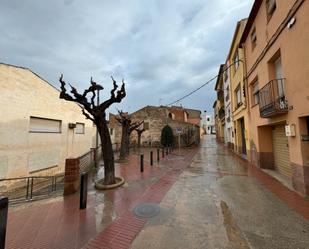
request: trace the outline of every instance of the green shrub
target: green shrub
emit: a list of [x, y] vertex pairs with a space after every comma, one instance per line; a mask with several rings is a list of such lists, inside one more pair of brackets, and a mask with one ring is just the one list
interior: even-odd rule
[[164, 126], [161, 132], [161, 145], [165, 146], [169, 146], [173, 145], [173, 132], [172, 128], [168, 125]]

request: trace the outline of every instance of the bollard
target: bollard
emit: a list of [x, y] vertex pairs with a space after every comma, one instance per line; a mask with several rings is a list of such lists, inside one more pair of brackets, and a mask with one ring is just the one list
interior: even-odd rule
[[152, 167], [153, 163], [153, 151], [150, 151], [150, 164]]
[[144, 172], [144, 156], [142, 153], [140, 156], [140, 172]]
[[159, 163], [160, 159], [160, 151], [161, 150], [157, 149], [157, 160]]
[[83, 173], [81, 174], [80, 185], [80, 209], [86, 209], [87, 205], [87, 189], [88, 179], [88, 175], [87, 173]]
[[168, 147], [166, 147], [166, 155], [170, 154], [169, 153]]
[[164, 146], [162, 149], [162, 157], [163, 159], [165, 155], [164, 152]]
[[7, 224], [8, 206], [8, 198], [6, 197], [0, 197], [0, 249], [5, 249], [5, 245], [6, 233]]

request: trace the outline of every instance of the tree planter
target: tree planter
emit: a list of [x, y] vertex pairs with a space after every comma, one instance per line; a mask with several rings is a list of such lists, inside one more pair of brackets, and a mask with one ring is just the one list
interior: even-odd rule
[[104, 184], [104, 179], [100, 179], [96, 181], [95, 182], [95, 188], [99, 190], [107, 190], [116, 188], [122, 186], [125, 182], [124, 178], [120, 177], [115, 177], [116, 182], [115, 184], [107, 185]]
[[129, 162], [129, 160], [127, 159], [119, 159], [115, 160], [115, 163], [124, 164], [128, 164]]

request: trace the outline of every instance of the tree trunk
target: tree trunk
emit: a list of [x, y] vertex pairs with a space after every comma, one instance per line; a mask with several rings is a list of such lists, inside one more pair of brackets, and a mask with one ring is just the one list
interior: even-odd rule
[[141, 146], [141, 137], [142, 133], [138, 132], [138, 148], [142, 147]]
[[129, 156], [130, 150], [130, 132], [128, 132], [126, 138], [126, 156]]
[[126, 158], [127, 152], [127, 147], [126, 149], [127, 141], [128, 127], [124, 125], [122, 127], [122, 136], [121, 141], [120, 154], [119, 158], [120, 160], [124, 160]]
[[114, 157], [111, 140], [106, 120], [105, 119], [105, 118], [97, 122], [98, 131], [100, 136], [102, 149], [102, 153], [104, 164], [104, 184], [108, 185], [116, 183], [115, 176]]

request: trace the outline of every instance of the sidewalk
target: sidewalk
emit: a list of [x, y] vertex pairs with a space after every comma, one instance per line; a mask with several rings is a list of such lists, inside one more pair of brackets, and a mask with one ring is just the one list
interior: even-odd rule
[[[9, 210], [9, 216], [6, 249], [34, 249], [38, 248], [63, 249], [78, 249], [83, 247], [91, 239], [87, 248], [105, 248], [103, 247], [96, 247], [98, 240], [105, 239], [107, 248], [128, 248], [129, 245], [145, 223], [145, 220], [141, 220], [133, 217], [131, 210], [139, 203], [144, 202], [154, 202], [159, 203], [165, 194], [176, 180], [183, 169], [189, 165], [197, 149], [181, 150], [182, 156], [177, 156], [175, 151], [172, 155], [165, 156], [163, 160], [160, 154], [160, 163], [156, 163], [156, 150], [154, 150], [154, 166], [149, 166], [149, 150], [144, 148], [145, 162], [144, 172], [140, 173], [139, 155], [133, 154], [130, 155], [130, 161], [128, 164], [116, 165], [116, 175], [120, 175], [126, 179], [126, 183], [123, 187], [107, 191], [99, 191], [91, 190], [88, 194], [88, 205], [86, 210], [79, 211], [79, 196], [75, 195], [64, 198], [58, 198], [47, 201], [32, 203], [24, 208], [19, 208], [16, 210]], [[96, 240], [91, 240], [102, 231], [103, 231]], [[122, 233], [125, 229], [126, 233]], [[117, 241], [116, 245], [113, 241]]]

